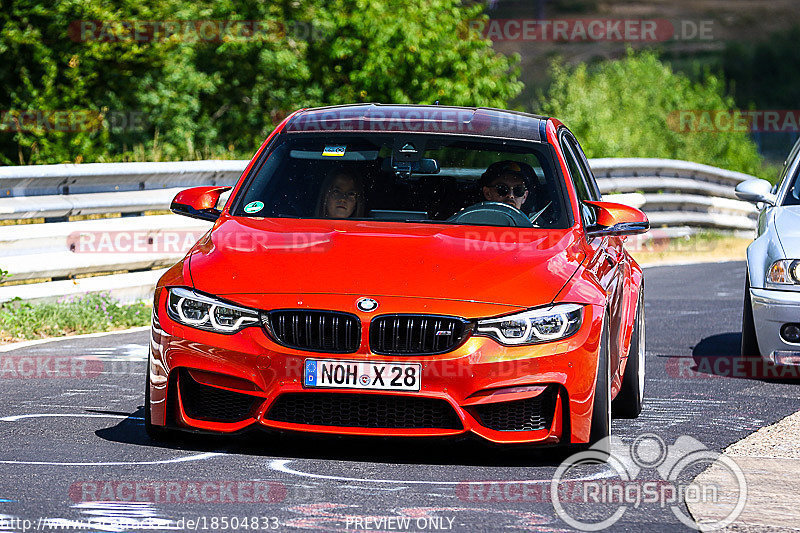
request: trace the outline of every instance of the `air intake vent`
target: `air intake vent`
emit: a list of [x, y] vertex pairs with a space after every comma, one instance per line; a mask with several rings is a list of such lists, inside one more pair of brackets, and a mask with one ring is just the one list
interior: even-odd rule
[[555, 388], [551, 386], [538, 396], [526, 399], [480, 405], [474, 408], [482, 425], [491, 429], [499, 431], [528, 431], [546, 429], [551, 427], [554, 414], [556, 397]]
[[252, 396], [198, 383], [185, 371], [180, 372], [180, 392], [182, 405], [186, 415], [193, 419], [206, 421], [231, 423], [241, 421], [251, 417], [254, 407], [263, 401], [263, 398]]
[[276, 421], [299, 424], [341, 427], [408, 429], [426, 428], [447, 429], [463, 429], [459, 418], [449, 403], [443, 400], [420, 397], [371, 394], [329, 393], [286, 393], [279, 396], [267, 414], [267, 419]]
[[379, 354], [394, 355], [417, 355], [445, 353], [454, 349], [465, 341], [472, 329], [470, 323], [459, 318], [433, 315], [382, 315], [373, 319], [370, 325], [370, 345], [372, 352]]
[[360, 344], [361, 331], [358, 317], [350, 314], [330, 311], [308, 310], [277, 310], [262, 315], [262, 320], [270, 335], [279, 343], [285, 346], [301, 350], [330, 353], [351, 353], [356, 352]]

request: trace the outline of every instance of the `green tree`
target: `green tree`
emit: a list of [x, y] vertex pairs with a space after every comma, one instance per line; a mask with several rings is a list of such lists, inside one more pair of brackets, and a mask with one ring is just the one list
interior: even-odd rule
[[589, 157], [651, 157], [681, 159], [753, 174], [762, 172], [762, 161], [753, 142], [746, 131], [712, 131], [703, 127], [682, 128], [678, 120], [680, 111], [708, 111], [707, 117], [736, 109], [732, 97], [726, 96], [724, 80], [708, 74], [700, 83], [693, 82], [683, 74], [675, 73], [652, 52], [636, 53], [630, 50], [624, 59], [605, 61], [591, 68], [583, 64], [570, 69], [557, 62], [553, 66], [553, 82], [546, 94], [540, 96], [542, 112], [559, 118], [575, 133]]
[[490, 41], [482, 38], [478, 32], [470, 30], [470, 22], [487, 21], [480, 3], [464, 3], [460, 0], [333, 0], [322, 3], [313, 13], [314, 32], [317, 37], [309, 40], [307, 60], [311, 73], [311, 93], [319, 103], [332, 104], [373, 101], [397, 103], [433, 103], [437, 100], [449, 105], [505, 107], [524, 87], [519, 80], [518, 57], [507, 57], [495, 51]]
[[[468, 30], [470, 20], [482, 18], [483, 5], [459, 0], [360, 0], [249, 2], [242, 0], [198, 0], [188, 3], [175, 0], [122, 0], [111, 5], [102, 0], [64, 0], [48, 5], [32, 0], [4, 0], [0, 16], [0, 110], [88, 110], [105, 115], [111, 111], [140, 112], [146, 119], [146, 127], [113, 132], [103, 128], [78, 131], [0, 131], [0, 164], [13, 164], [104, 161], [126, 159], [170, 159], [249, 156], [275, 124], [288, 113], [300, 107], [368, 101], [465, 105], [504, 106], [521, 91], [517, 59], [494, 52], [491, 42]], [[69, 26], [79, 21], [137, 21], [259, 21], [267, 28], [254, 38], [188, 39], [186, 35], [143, 41], [74, 38]]]

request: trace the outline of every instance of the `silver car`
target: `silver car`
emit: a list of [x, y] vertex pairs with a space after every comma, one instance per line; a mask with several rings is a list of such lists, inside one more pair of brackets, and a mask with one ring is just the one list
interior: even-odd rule
[[742, 357], [759, 356], [777, 365], [800, 365], [800, 179], [798, 175], [800, 168], [800, 139], [792, 149], [785, 163], [779, 184], [774, 187], [767, 181], [758, 179], [742, 182], [736, 188], [736, 195], [741, 199], [755, 203], [761, 207], [758, 219], [757, 236], [747, 249], [747, 268], [742, 325]]

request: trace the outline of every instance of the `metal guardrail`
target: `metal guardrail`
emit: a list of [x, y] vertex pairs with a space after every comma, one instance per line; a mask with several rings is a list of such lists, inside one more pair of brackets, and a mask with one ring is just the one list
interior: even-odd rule
[[229, 185], [235, 183], [249, 162], [240, 160], [205, 160], [200, 161], [68, 164], [0, 167], [0, 197], [11, 197], [133, 191], [206, 185]]
[[590, 160], [590, 164], [603, 194], [609, 201], [613, 199], [612, 193], [628, 193], [623, 196], [636, 199], [629, 204], [641, 209], [648, 215], [652, 227], [680, 227], [684, 226], [722, 230], [755, 230], [757, 211], [752, 204], [736, 199], [733, 188], [739, 183], [754, 176], [696, 163], [665, 159], [645, 159], [639, 158], [623, 159], [607, 158]]
[[[135, 272], [169, 265], [179, 259], [192, 242], [211, 226], [207, 223], [170, 215], [141, 217], [129, 216], [151, 211], [166, 210], [175, 194], [183, 188], [202, 185], [234, 185], [249, 162], [238, 160], [152, 163], [111, 163], [68, 165], [50, 165], [0, 168], [0, 220], [44, 218], [49, 223], [0, 226], [0, 266], [9, 271], [12, 281], [51, 279], [55, 281], [27, 285], [0, 287], [0, 302], [16, 297], [49, 298], [94, 289], [105, 284], [97, 280], [65, 283], [59, 280], [81, 275], [125, 271]], [[751, 230], [755, 228], [756, 209], [751, 204], [735, 199], [734, 186], [752, 176], [695, 163], [662, 159], [592, 159], [590, 163], [605, 199], [634, 206], [646, 212], [653, 228], [662, 228], [666, 233], [685, 234], [698, 227], [725, 230]], [[75, 244], [80, 235], [96, 235], [102, 232], [118, 236], [122, 231], [154, 241], [179, 234], [183, 248], [157, 249], [151, 253], [94, 250], [89, 253], [76, 253]], [[141, 280], [152, 281], [152, 277], [127, 274], [123, 281], [119, 276], [105, 276], [109, 290], [125, 285], [126, 295], [145, 294], [148, 287], [131, 287]], [[68, 216], [119, 213], [127, 218], [66, 222]]]
[[[247, 165], [247, 161], [194, 161], [158, 163], [107, 163], [76, 165], [54, 165], [0, 168], [0, 191], [5, 193], [0, 199], [0, 219], [50, 218], [103, 213], [135, 214], [150, 211], [168, 209], [171, 199], [179, 189], [199, 185], [233, 185]], [[602, 194], [625, 193], [641, 193], [635, 205], [650, 215], [656, 215], [652, 222], [661, 226], [683, 226], [689, 219], [692, 225], [727, 230], [754, 229], [756, 209], [751, 205], [736, 199], [733, 190], [736, 184], [753, 176], [695, 163], [662, 159], [594, 159], [590, 161]]]

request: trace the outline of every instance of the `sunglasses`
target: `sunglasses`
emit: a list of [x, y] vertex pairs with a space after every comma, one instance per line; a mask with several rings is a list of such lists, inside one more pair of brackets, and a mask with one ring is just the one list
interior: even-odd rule
[[358, 194], [356, 191], [350, 191], [344, 192], [337, 188], [335, 188], [329, 193], [332, 198], [336, 200], [344, 200], [353, 201], [357, 200]]
[[515, 197], [520, 198], [524, 196], [528, 189], [523, 185], [519, 185], [511, 187], [504, 183], [498, 183], [489, 187], [493, 187], [500, 196], [505, 197], [512, 193]]

